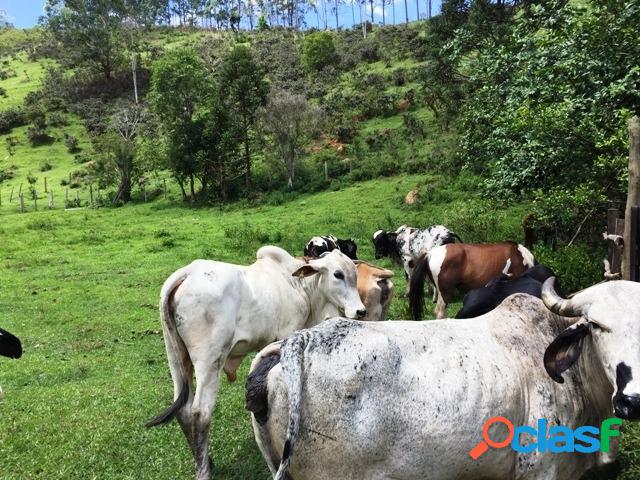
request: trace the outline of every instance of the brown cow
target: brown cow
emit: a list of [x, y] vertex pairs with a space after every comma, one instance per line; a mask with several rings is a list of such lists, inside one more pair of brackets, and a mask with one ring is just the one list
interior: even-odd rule
[[394, 277], [394, 272], [360, 261], [356, 261], [357, 273], [357, 289], [361, 299], [366, 308], [367, 314], [362, 320], [379, 321], [385, 320], [392, 297], [393, 293], [393, 284], [389, 278]]
[[[514, 242], [507, 241], [490, 244], [475, 244], [453, 243], [433, 248], [429, 253], [420, 257], [416, 264], [411, 280], [409, 296], [410, 304], [414, 319], [421, 319], [424, 306], [424, 297], [423, 293], [425, 280], [427, 275], [436, 289], [437, 299], [435, 313], [437, 318], [444, 318], [446, 314], [446, 307], [451, 300], [456, 289], [464, 293], [472, 289], [483, 287], [491, 280], [503, 273], [509, 273], [515, 278], [521, 275], [526, 269], [534, 266], [534, 257], [528, 249]], [[509, 260], [510, 266], [507, 272], [502, 272]]]

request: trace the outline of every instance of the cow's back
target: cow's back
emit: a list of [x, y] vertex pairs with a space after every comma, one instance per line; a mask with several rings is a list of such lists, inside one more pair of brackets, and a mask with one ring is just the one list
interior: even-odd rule
[[517, 244], [513, 242], [500, 242], [492, 244], [448, 244], [446, 256], [441, 271], [451, 271], [454, 276], [459, 273], [460, 277], [457, 283], [463, 292], [482, 287], [490, 281], [501, 274], [508, 260], [512, 260], [509, 272], [515, 277], [519, 277], [526, 270]]
[[[555, 393], [553, 382], [546, 374], [542, 365], [544, 350], [553, 337], [552, 327], [541, 333], [535, 323], [528, 325], [522, 314], [513, 310], [513, 301], [507, 301], [498, 310], [477, 319], [450, 321], [361, 323], [334, 319], [314, 330], [304, 355], [303, 406], [300, 435], [296, 444], [291, 471], [292, 477], [309, 479], [334, 478], [356, 479], [383, 478], [423, 479], [427, 476], [441, 479], [514, 478], [517, 465], [515, 453], [509, 449], [489, 452], [479, 467], [467, 453], [479, 440], [484, 421], [501, 414], [519, 425], [530, 422], [529, 402], [541, 405], [544, 400], [535, 396], [541, 385]], [[269, 375], [269, 417], [265, 428], [276, 452], [281, 455], [287, 426], [288, 406], [282, 368], [278, 365]], [[540, 301], [527, 296], [518, 296], [518, 301], [537, 311], [538, 323], [550, 316]]]

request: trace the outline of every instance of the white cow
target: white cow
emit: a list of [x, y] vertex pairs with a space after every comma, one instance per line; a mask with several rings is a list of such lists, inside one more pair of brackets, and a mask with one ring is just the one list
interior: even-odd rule
[[[208, 480], [211, 475], [211, 462], [208, 455], [208, 432], [219, 386], [220, 374], [223, 368], [230, 381], [235, 380], [236, 371], [244, 356], [301, 328], [313, 326], [330, 317], [342, 314], [350, 318], [361, 318], [367, 314], [356, 288], [356, 267], [348, 257], [336, 250], [319, 259], [313, 259], [306, 262], [296, 259], [280, 248], [269, 246], [258, 249], [256, 262], [248, 267], [206, 260], [198, 260], [172, 274], [161, 289], [160, 310], [168, 360], [174, 387], [174, 403], [163, 413], [149, 422], [149, 426], [164, 424], [176, 415], [194, 455], [198, 480]], [[194, 390], [192, 377], [195, 372], [196, 386]]]
[[[505, 417], [516, 426], [536, 426], [539, 419], [573, 428], [599, 424], [614, 414], [623, 419], [640, 420], [640, 284], [620, 281], [597, 285], [577, 294], [572, 300], [563, 300], [554, 293], [551, 277], [543, 286], [543, 301], [524, 294], [511, 295], [494, 311], [474, 319], [367, 323], [335, 319], [265, 348], [254, 360], [247, 384], [247, 408], [252, 411], [255, 437], [275, 479], [429, 480], [575, 480], [604, 457], [596, 453], [518, 453], [511, 448], [491, 449], [475, 461], [469, 453], [481, 440], [484, 422], [495, 416]], [[524, 434], [517, 438], [522, 445], [531, 445], [536, 439]], [[500, 442], [506, 434], [489, 430], [493, 441]]]

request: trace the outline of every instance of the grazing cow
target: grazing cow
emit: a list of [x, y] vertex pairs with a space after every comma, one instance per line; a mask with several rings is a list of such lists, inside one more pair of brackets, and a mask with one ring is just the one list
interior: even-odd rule
[[[463, 308], [457, 313], [456, 318], [470, 318], [482, 315], [494, 309], [505, 299], [509, 296], [516, 293], [525, 293], [540, 298], [542, 285], [545, 280], [555, 275], [552, 270], [542, 265], [538, 264], [528, 269], [519, 277], [514, 279], [511, 275], [504, 274], [490, 281], [486, 286], [471, 290], [463, 297]], [[557, 290], [561, 296], [565, 296], [558, 284], [556, 284]]]
[[21, 358], [22, 353], [22, 346], [20, 340], [15, 336], [7, 331], [0, 328], [0, 355], [15, 359]]
[[365, 262], [356, 261], [357, 273], [357, 284], [358, 292], [368, 314], [361, 320], [381, 321], [386, 319], [387, 312], [393, 296], [393, 284], [390, 279], [394, 276], [394, 272], [389, 270], [380, 268]]
[[[161, 425], [176, 416], [194, 454], [198, 480], [210, 479], [212, 465], [208, 453], [208, 432], [219, 386], [220, 374], [223, 368], [230, 382], [236, 379], [236, 371], [245, 355], [287, 335], [296, 330], [315, 325], [342, 312], [349, 318], [363, 318], [367, 313], [356, 289], [356, 268], [353, 261], [337, 250], [326, 254], [323, 258], [310, 260], [306, 263], [293, 257], [279, 247], [267, 246], [258, 250], [256, 262], [248, 267], [206, 260], [197, 260], [172, 274], [162, 286], [160, 301], [160, 313], [169, 365], [174, 385], [174, 403], [164, 412], [149, 422], [148, 426]], [[192, 376], [195, 372], [196, 383], [194, 388]]]
[[307, 244], [304, 249], [304, 255], [308, 257], [318, 258], [323, 253], [335, 250], [339, 250], [353, 260], [357, 260], [357, 246], [352, 239], [339, 239], [332, 235], [327, 236], [317, 236], [312, 238]]
[[436, 312], [436, 318], [445, 318], [447, 304], [450, 303], [456, 289], [464, 293], [476, 288], [480, 288], [499, 275], [507, 262], [510, 261], [510, 274], [517, 279], [526, 269], [534, 266], [534, 258], [530, 251], [524, 247], [513, 242], [502, 242], [490, 244], [449, 244], [433, 248], [428, 254], [422, 256], [418, 261], [411, 281], [409, 293], [410, 305], [414, 319], [421, 320], [424, 304], [424, 286], [427, 275], [435, 288], [437, 297]]
[[376, 259], [388, 256], [397, 264], [404, 267], [406, 280], [410, 280], [416, 262], [420, 256], [427, 253], [434, 247], [452, 243], [457, 239], [462, 242], [459, 236], [442, 225], [436, 225], [422, 229], [410, 227], [403, 225], [394, 232], [387, 232], [380, 229], [373, 234], [373, 240]]
[[[251, 411], [256, 441], [275, 479], [414, 480], [467, 480], [490, 479], [535, 480], [576, 480], [591, 467], [607, 459], [602, 453], [555, 453], [536, 446], [539, 418], [551, 427], [562, 425], [572, 429], [588, 425], [597, 427], [614, 414], [623, 419], [640, 420], [640, 326], [640, 283], [617, 281], [597, 285], [580, 292], [571, 300], [563, 300], [553, 291], [553, 278], [543, 284], [543, 301], [525, 294], [512, 295], [494, 311], [475, 319], [441, 320], [426, 322], [357, 322], [336, 318], [308, 330], [298, 331], [282, 342], [268, 346], [255, 357], [247, 383], [246, 407]], [[527, 451], [518, 453], [511, 448], [490, 449], [474, 461], [469, 452], [481, 441], [484, 422], [495, 416], [507, 418], [515, 426], [529, 426], [532, 433], [514, 438]], [[489, 430], [489, 437], [496, 442], [504, 440], [504, 431]], [[546, 441], [556, 446], [566, 445], [567, 437]]]

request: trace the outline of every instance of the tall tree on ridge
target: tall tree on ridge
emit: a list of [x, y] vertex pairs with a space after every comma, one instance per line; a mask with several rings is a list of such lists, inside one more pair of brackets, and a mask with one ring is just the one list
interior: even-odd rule
[[224, 59], [220, 72], [220, 90], [223, 98], [227, 99], [230, 107], [234, 110], [241, 120], [244, 149], [245, 173], [245, 186], [247, 193], [251, 193], [252, 183], [250, 146], [250, 129], [255, 121], [256, 110], [266, 103], [269, 87], [262, 69], [255, 60], [249, 47], [238, 43]]

